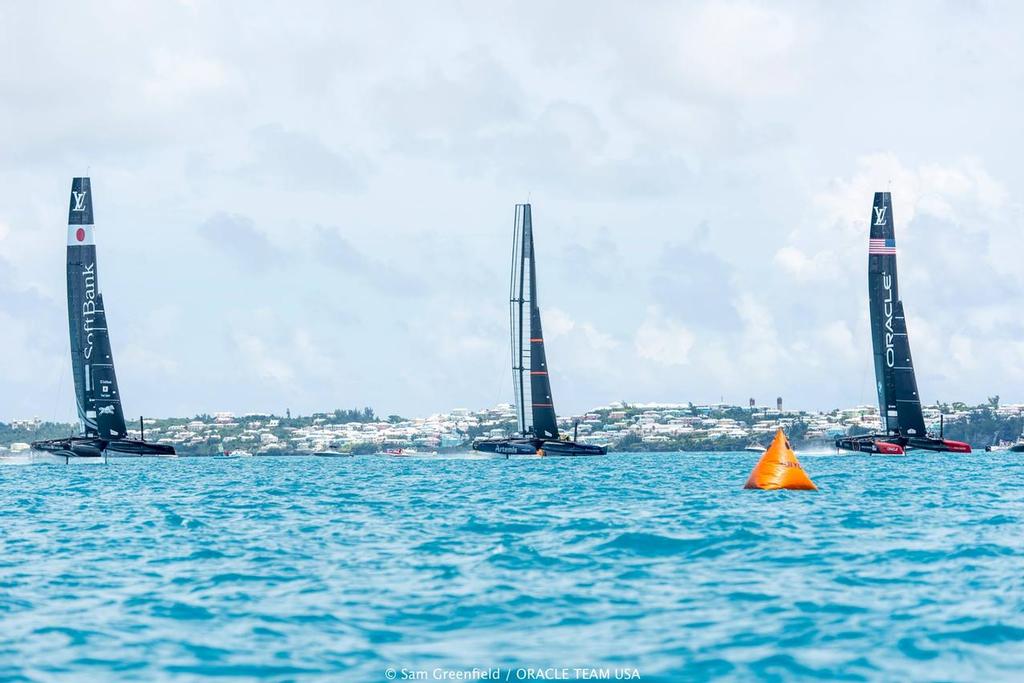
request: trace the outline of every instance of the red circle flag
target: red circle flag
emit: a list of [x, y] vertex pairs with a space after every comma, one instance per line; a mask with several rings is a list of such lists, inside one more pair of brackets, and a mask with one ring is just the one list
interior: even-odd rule
[[77, 241], [82, 242], [85, 238], [85, 230], [82, 228], [78, 228], [76, 235]]

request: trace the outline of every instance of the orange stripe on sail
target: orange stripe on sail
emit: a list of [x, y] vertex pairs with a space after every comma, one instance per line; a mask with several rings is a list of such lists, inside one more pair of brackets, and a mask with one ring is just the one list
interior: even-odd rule
[[530, 342], [536, 343], [543, 342], [543, 339], [541, 338], [532, 338], [531, 337]]
[[548, 375], [547, 371], [531, 371], [530, 374], [533, 375]]

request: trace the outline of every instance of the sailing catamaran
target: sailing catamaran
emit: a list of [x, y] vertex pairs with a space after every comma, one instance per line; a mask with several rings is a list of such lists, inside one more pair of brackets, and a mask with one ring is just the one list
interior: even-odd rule
[[516, 205], [510, 302], [512, 366], [518, 429], [518, 434], [506, 438], [479, 440], [473, 444], [473, 450], [510, 455], [583, 456], [606, 454], [606, 449], [599, 446], [578, 443], [560, 436], [551, 394], [536, 286], [536, 269], [530, 204]]
[[869, 307], [878, 398], [884, 433], [838, 438], [834, 444], [840, 449], [891, 455], [902, 455], [908, 449], [969, 453], [972, 449], [967, 443], [931, 437], [927, 434], [909, 344], [903, 304], [898, 293], [895, 243], [890, 192], [876, 192], [874, 196], [869, 245], [868, 277], [869, 285]]
[[66, 463], [79, 458], [101, 459], [107, 456], [166, 456], [176, 454], [173, 446], [128, 438], [113, 362], [103, 298], [97, 276], [93, 213], [90, 179], [86, 177], [73, 178], [69, 211], [67, 251], [67, 290], [71, 351], [77, 410], [82, 432], [80, 436], [32, 442], [33, 450], [63, 458]]

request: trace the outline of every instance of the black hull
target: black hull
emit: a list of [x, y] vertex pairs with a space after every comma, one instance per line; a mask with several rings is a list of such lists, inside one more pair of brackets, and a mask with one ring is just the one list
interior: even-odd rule
[[168, 456], [177, 455], [173, 446], [151, 442], [124, 439], [120, 440], [108, 441], [106, 449], [107, 453], [111, 455], [123, 455], [143, 457], [152, 456]]
[[508, 456], [515, 455], [535, 455], [549, 457], [579, 457], [605, 455], [607, 451], [604, 447], [568, 441], [519, 438], [480, 440], [472, 444], [475, 451], [500, 454]]
[[139, 457], [150, 456], [164, 456], [176, 454], [174, 447], [169, 445], [128, 439], [120, 440], [107, 440], [96, 437], [73, 437], [65, 439], [58, 439], [34, 442], [30, 445], [35, 450], [52, 453], [69, 457], [101, 457], [105, 454], [135, 456]]
[[544, 457], [580, 457], [606, 455], [607, 451], [605, 447], [568, 441], [545, 441], [543, 447]]
[[962, 442], [926, 437], [906, 437], [884, 434], [871, 434], [859, 436], [839, 438], [835, 442], [836, 449], [884, 455], [901, 455], [912, 449], [940, 452], [971, 453], [970, 445]]

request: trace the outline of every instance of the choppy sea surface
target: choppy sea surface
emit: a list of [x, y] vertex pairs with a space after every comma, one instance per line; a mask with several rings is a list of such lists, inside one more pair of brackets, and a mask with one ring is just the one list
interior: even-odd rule
[[498, 670], [502, 680], [584, 680], [581, 668], [648, 681], [711, 680], [1020, 680], [1024, 669], [1024, 456], [1009, 454], [805, 457], [802, 461], [819, 492], [766, 492], [741, 489], [758, 454], [662, 453], [571, 459], [488, 460], [378, 457], [119, 460], [105, 466], [7, 466], [0, 471], [0, 680], [168, 680], [227, 679], [367, 681], [435, 680], [446, 671]]

